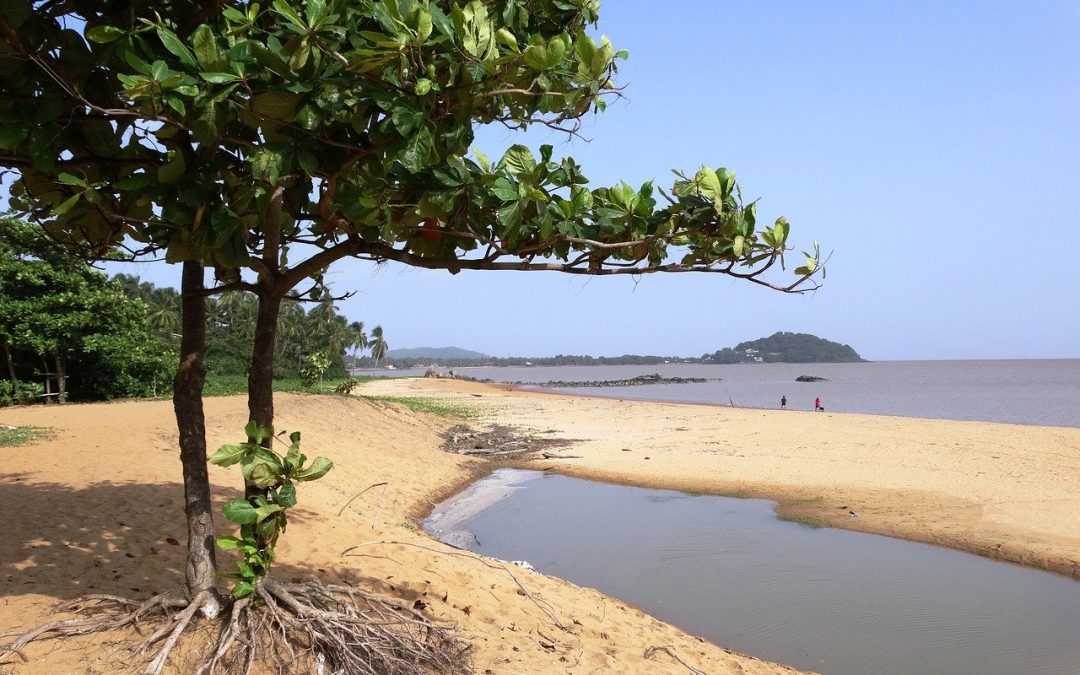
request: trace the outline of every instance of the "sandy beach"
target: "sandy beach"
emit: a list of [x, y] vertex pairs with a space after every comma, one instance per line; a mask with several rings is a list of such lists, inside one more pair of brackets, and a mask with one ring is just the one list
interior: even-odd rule
[[[947, 545], [1080, 577], [1080, 430], [1072, 429], [786, 411], [770, 411], [561, 396], [451, 380], [400, 379], [365, 384], [361, 396], [434, 396], [476, 410], [470, 425], [508, 424], [544, 437], [572, 440], [561, 452], [581, 458], [527, 462], [522, 466], [623, 483], [777, 499], [788, 517]], [[684, 663], [706, 673], [771, 673], [795, 671], [715, 646], [595, 591], [446, 546], [421, 533], [417, 522], [440, 500], [465, 486], [488, 466], [478, 459], [442, 452], [442, 434], [456, 421], [417, 413], [385, 401], [278, 394], [278, 430], [302, 430], [304, 452], [332, 457], [337, 467], [323, 480], [302, 486], [297, 513], [280, 547], [274, 574], [282, 578], [318, 576], [422, 602], [431, 618], [454, 624], [472, 645], [474, 670], [483, 673], [690, 672]], [[142, 597], [174, 590], [182, 585], [184, 552], [183, 498], [171, 403], [156, 401], [7, 409], [0, 411], [0, 423], [51, 428], [47, 437], [25, 446], [2, 449], [6, 467], [0, 483], [8, 510], [0, 543], [3, 572], [0, 632], [46, 620], [55, 604], [94, 592]], [[0, 672], [115, 672], [129, 657], [98, 636], [37, 644], [0, 664]], [[240, 440], [246, 415], [242, 396], [206, 400], [209, 446]], [[217, 507], [241, 493], [234, 469], [209, 468]], [[219, 534], [231, 533], [229, 523], [216, 518]]]

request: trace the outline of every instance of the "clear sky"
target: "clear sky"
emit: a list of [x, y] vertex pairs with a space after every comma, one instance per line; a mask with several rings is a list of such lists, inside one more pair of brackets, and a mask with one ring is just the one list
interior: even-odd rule
[[[596, 184], [652, 180], [669, 187], [672, 167], [692, 171], [702, 164], [734, 168], [748, 198], [760, 197], [759, 222], [786, 215], [792, 224], [791, 242], [833, 252], [824, 287], [809, 296], [784, 295], [716, 275], [651, 275], [640, 279], [571, 277], [554, 273], [463, 272], [455, 276], [394, 265], [336, 264], [328, 276], [337, 292], [358, 291], [338, 306], [351, 318], [383, 326], [391, 348], [452, 345], [496, 355], [623, 354], [698, 355], [781, 330], [807, 332], [848, 344], [871, 359], [1080, 357], [1080, 303], [1075, 282], [1080, 242], [1080, 3], [1073, 0], [914, 2], [756, 2], [607, 0], [598, 30], [632, 53], [619, 72], [628, 98], [586, 123], [587, 144], [544, 133], [517, 136], [502, 129], [482, 129], [476, 145], [493, 157], [514, 142], [556, 144], [556, 153], [573, 155]], [[180, 268], [163, 264], [127, 269], [157, 283], [177, 283]]]

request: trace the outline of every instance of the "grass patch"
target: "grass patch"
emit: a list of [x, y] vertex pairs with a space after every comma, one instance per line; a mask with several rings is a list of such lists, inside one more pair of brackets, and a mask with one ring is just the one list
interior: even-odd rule
[[[278, 392], [289, 392], [339, 395], [336, 391], [337, 387], [348, 379], [352, 379], [360, 383], [364, 383], [383, 378], [366, 376], [351, 378], [339, 378], [327, 379], [310, 387], [305, 387], [300, 378], [275, 378], [273, 382], [273, 391]], [[215, 375], [207, 374], [203, 395], [207, 397], [247, 394], [247, 377], [243, 375]]]
[[827, 527], [826, 523], [821, 518], [805, 513], [796, 513], [778, 512], [777, 517], [779, 520], [798, 524], [809, 528], [818, 529]]
[[5, 425], [0, 425], [0, 447], [11, 447], [23, 445], [39, 438], [45, 435], [47, 430], [35, 427], [12, 427]]
[[446, 417], [467, 419], [477, 417], [479, 413], [475, 406], [468, 405], [455, 399], [444, 399], [425, 397], [377, 396], [361, 396], [367, 400], [394, 403], [402, 405], [415, 412], [430, 414]]

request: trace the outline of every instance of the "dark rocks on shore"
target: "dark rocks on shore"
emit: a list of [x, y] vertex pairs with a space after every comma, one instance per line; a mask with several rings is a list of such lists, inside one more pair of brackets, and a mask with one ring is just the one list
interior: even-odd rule
[[827, 381], [827, 379], [823, 377], [814, 376], [808, 375], [799, 375], [795, 381], [800, 382], [820, 382]]
[[[633, 378], [617, 380], [581, 381], [515, 382], [507, 382], [503, 384], [521, 385], [544, 388], [559, 388], [624, 387], [657, 384], [671, 384], [702, 383], [710, 381], [719, 381], [719, 377], [714, 379], [690, 377], [665, 377], [658, 374], [637, 376]], [[488, 379], [480, 380], [463, 377], [458, 379], [469, 379], [473, 381], [489, 383], [494, 381]]]
[[659, 384], [703, 383], [709, 381], [705, 378], [685, 377], [665, 377], [658, 374], [637, 376], [633, 378], [618, 380], [581, 381], [552, 381], [541, 383], [533, 383], [533, 386], [552, 388], [577, 388], [600, 387], [620, 387]]

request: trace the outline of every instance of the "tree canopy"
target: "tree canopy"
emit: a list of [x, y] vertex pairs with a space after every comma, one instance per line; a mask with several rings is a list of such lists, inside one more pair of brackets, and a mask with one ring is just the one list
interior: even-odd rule
[[[744, 203], [732, 171], [706, 169], [678, 177], [669, 191], [621, 184], [589, 190], [582, 170], [571, 158], [556, 160], [549, 145], [536, 156], [524, 146], [512, 146], [499, 161], [467, 157], [475, 123], [542, 124], [573, 130], [578, 119], [612, 93], [619, 53], [605, 37], [596, 42], [585, 29], [597, 19], [598, 1], [451, 3], [413, 0], [291, 3], [279, 0], [269, 6], [224, 4], [217, 12], [196, 3], [43, 3], [8, 3], [0, 21], [7, 39], [0, 57], [1, 162], [19, 172], [12, 190], [16, 207], [47, 221], [53, 234], [99, 247], [137, 242], [146, 249], [164, 249], [168, 260], [200, 259], [234, 282], [239, 268], [252, 268], [265, 283], [279, 278], [291, 288], [345, 254], [446, 269], [548, 269], [593, 274], [687, 271], [721, 272], [767, 283], [760, 274], [779, 260], [787, 243], [787, 220], [759, 228], [755, 202]], [[813, 254], [784, 289], [797, 289], [817, 264]], [[320, 252], [306, 259], [296, 253], [311, 244]], [[73, 16], [86, 20], [84, 32], [71, 27]]]
[[39, 228], [13, 219], [0, 219], [0, 337], [8, 367], [7, 374], [13, 394], [19, 380], [48, 384], [54, 396], [62, 399], [66, 395], [82, 400], [151, 395], [167, 389], [175, 357], [148, 330], [146, 308], [141, 302], [127, 299], [121, 286], [76, 257], [57, 248]]

